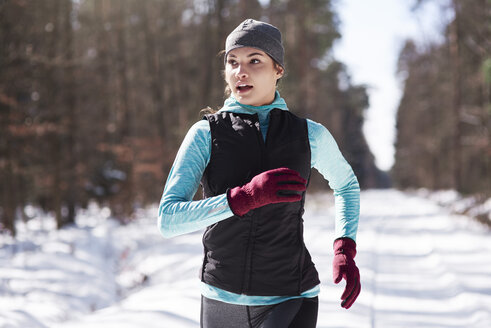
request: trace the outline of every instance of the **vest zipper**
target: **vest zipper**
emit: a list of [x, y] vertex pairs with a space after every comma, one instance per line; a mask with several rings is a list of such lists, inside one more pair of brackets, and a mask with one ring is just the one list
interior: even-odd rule
[[[252, 276], [252, 255], [254, 247], [255, 239], [255, 234], [257, 226], [257, 221], [254, 215], [251, 218], [250, 228], [248, 242], [246, 252], [246, 263], [243, 281], [243, 288], [242, 286], [243, 293], [247, 294], [251, 288], [250, 284]], [[256, 132], [261, 151], [260, 158], [260, 170], [262, 171], [255, 174], [260, 173], [267, 168], [267, 164], [266, 160], [267, 158], [265, 154], [266, 150], [265, 140], [263, 138], [262, 132], [260, 126], [259, 118], [258, 114], [253, 114], [254, 121], [253, 122]]]
[[254, 217], [251, 217], [250, 228], [249, 232], [248, 245], [247, 243], [245, 262], [246, 262], [245, 267], [242, 285], [241, 289], [243, 294], [248, 294], [250, 289], [250, 284], [252, 273], [252, 251], [254, 242], [253, 233], [253, 232], [255, 228], [255, 222]]

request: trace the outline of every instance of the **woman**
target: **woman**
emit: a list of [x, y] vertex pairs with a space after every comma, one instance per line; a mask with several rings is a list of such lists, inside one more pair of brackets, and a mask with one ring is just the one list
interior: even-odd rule
[[[206, 228], [203, 238], [204, 258], [201, 272], [202, 290], [201, 327], [215, 327], [309, 328], [316, 326], [318, 307], [319, 281], [317, 272], [303, 241], [303, 218], [305, 195], [312, 167], [316, 168], [328, 181], [334, 191], [336, 211], [336, 234], [333, 270], [335, 284], [346, 279], [346, 287], [342, 297], [342, 307], [350, 308], [360, 292], [359, 272], [353, 259], [357, 253], [355, 241], [359, 214], [359, 185], [353, 171], [340, 152], [334, 139], [325, 127], [318, 123], [292, 114], [276, 89], [277, 81], [284, 75], [284, 51], [279, 30], [272, 25], [247, 18], [227, 37], [225, 51], [225, 79], [231, 94], [217, 113], [207, 115], [189, 130], [180, 148], [166, 183], [159, 209], [159, 229], [165, 238]], [[205, 198], [198, 201], [191, 201], [201, 182]]]

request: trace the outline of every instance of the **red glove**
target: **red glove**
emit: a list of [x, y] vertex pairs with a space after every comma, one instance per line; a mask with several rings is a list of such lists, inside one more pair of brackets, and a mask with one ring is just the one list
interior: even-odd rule
[[356, 255], [356, 242], [349, 238], [346, 237], [335, 240], [334, 245], [333, 274], [334, 283], [338, 284], [343, 278], [346, 280], [346, 287], [341, 297], [342, 301], [341, 306], [346, 309], [350, 308], [357, 298], [360, 293], [361, 289], [359, 269], [357, 267], [353, 259]]
[[242, 216], [251, 210], [271, 203], [290, 202], [300, 201], [302, 198], [301, 192], [305, 191], [307, 181], [299, 175], [297, 171], [286, 168], [279, 168], [263, 172], [255, 176], [251, 181], [243, 186], [227, 190], [227, 197], [230, 208], [235, 215]]

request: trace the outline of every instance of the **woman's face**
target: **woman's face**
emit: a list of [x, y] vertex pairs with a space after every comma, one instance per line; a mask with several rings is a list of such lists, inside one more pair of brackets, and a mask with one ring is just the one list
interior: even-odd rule
[[275, 65], [273, 59], [264, 52], [255, 48], [247, 47], [242, 47], [230, 51], [227, 55], [225, 70], [225, 79], [235, 99], [239, 102], [246, 105], [259, 106], [270, 104], [274, 101], [276, 86], [276, 82], [283, 74], [283, 70], [279, 65]]

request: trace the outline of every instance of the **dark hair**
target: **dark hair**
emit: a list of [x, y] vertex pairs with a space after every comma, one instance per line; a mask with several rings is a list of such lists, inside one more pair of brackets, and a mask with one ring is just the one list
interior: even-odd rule
[[217, 112], [218, 110], [219, 109], [214, 109], [208, 106], [200, 110], [199, 114], [201, 115], [199, 116], [203, 116], [207, 114], [213, 114]]

